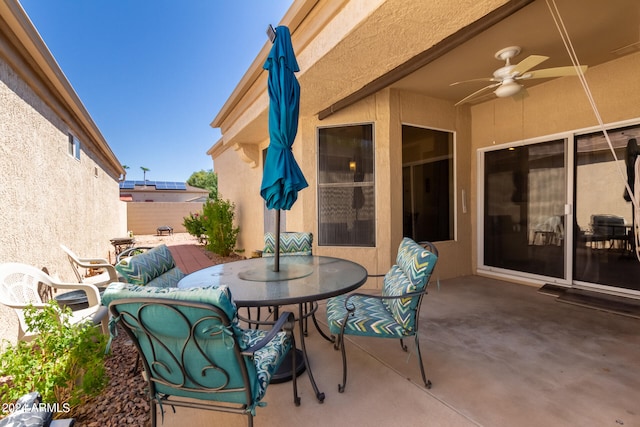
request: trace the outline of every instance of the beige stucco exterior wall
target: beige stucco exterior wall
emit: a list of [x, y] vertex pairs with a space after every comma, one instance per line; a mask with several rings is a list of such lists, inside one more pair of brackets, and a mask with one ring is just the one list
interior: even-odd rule
[[219, 178], [218, 187], [219, 197], [232, 201], [235, 205], [235, 214], [236, 224], [240, 226], [240, 231], [236, 247], [242, 249], [248, 254], [255, 250], [263, 248], [264, 220], [263, 208], [264, 203], [259, 194], [262, 175], [262, 166], [261, 161], [252, 167], [241, 158], [236, 151], [230, 149], [223, 152], [220, 157], [215, 158], [214, 166]]
[[[376, 183], [376, 248], [320, 247], [314, 241], [314, 254], [343, 257], [361, 263], [372, 274], [384, 274], [393, 262], [402, 233], [401, 129], [403, 123], [456, 131], [456, 207], [460, 205], [461, 189], [470, 196], [470, 110], [455, 110], [452, 104], [415, 95], [384, 89], [320, 121], [316, 118], [319, 111], [346, 96], [503, 4], [504, 0], [465, 1], [454, 4], [432, 0], [427, 4], [395, 0], [371, 2], [345, 2], [340, 5], [324, 1], [315, 3], [313, 11], [298, 24], [296, 12], [304, 10], [307, 2], [296, 0], [281, 24], [293, 26], [293, 38], [301, 71], [297, 76], [303, 90], [297, 139], [292, 147], [310, 187], [300, 193], [298, 200], [286, 217], [286, 230], [310, 231], [317, 235], [317, 127], [370, 123], [374, 123]], [[223, 138], [210, 150], [223, 196], [235, 201], [240, 227], [239, 246], [248, 250], [261, 247], [264, 228], [263, 201], [258, 196], [262, 171], [260, 151], [268, 145], [266, 75], [252, 69], [247, 72], [234, 94], [212, 124], [223, 131]], [[456, 212], [456, 241], [438, 243], [442, 256], [436, 271], [441, 278], [470, 274], [471, 210], [463, 214], [459, 208]], [[384, 28], [402, 28], [401, 37], [379, 37]], [[364, 287], [380, 287], [380, 279], [369, 281]], [[263, 59], [253, 64], [261, 67]]]
[[[396, 141], [401, 142], [401, 128], [403, 124], [446, 131], [454, 133], [454, 194], [455, 240], [437, 242], [437, 247], [441, 256], [437, 266], [439, 276], [448, 278], [471, 274], [472, 270], [471, 259], [471, 210], [466, 199], [464, 205], [462, 201], [463, 196], [468, 199], [471, 187], [471, 172], [470, 168], [471, 154], [469, 150], [470, 122], [469, 116], [456, 110], [450, 102], [436, 99], [413, 93], [401, 92], [398, 98], [398, 118], [392, 121], [399, 134]], [[393, 163], [395, 167], [392, 175], [397, 177], [395, 185], [390, 191], [394, 194], [402, 194], [401, 170], [402, 156], [399, 143], [395, 145]], [[394, 236], [402, 236], [402, 202], [401, 198], [391, 205], [395, 210], [393, 217], [394, 231]], [[397, 242], [393, 242], [396, 247], [400, 239], [396, 237]], [[466, 206], [466, 212], [462, 209]]]
[[[183, 225], [184, 217], [188, 216], [192, 213], [202, 213], [203, 207], [203, 203], [191, 202], [127, 202], [127, 223], [128, 231], [132, 231], [134, 235], [145, 234], [156, 234], [158, 226], [169, 226], [173, 228], [174, 233], [183, 233], [187, 231]], [[123, 232], [122, 236], [127, 235]]]
[[[402, 151], [401, 143], [402, 123], [455, 132], [468, 140], [469, 119], [463, 114], [459, 114], [451, 103], [415, 94], [386, 89], [322, 121], [314, 117], [303, 117], [300, 121], [297, 139], [293, 146], [294, 153], [310, 187], [300, 192], [296, 203], [287, 215], [286, 229], [292, 231], [310, 231], [317, 236], [317, 131], [318, 127], [349, 125], [359, 123], [374, 123], [376, 185], [376, 247], [320, 247], [314, 242], [314, 254], [342, 257], [362, 264], [373, 275], [385, 273], [393, 263], [398, 245], [402, 237]], [[262, 174], [262, 167], [260, 163], [251, 169], [234, 150], [226, 150], [215, 159], [215, 169], [219, 177], [219, 189], [224, 198], [229, 198], [235, 202], [237, 219], [241, 227], [238, 246], [248, 251], [261, 248], [264, 220], [262, 199], [258, 196]], [[471, 273], [470, 253], [471, 247], [470, 222], [471, 210], [464, 213], [458, 208], [456, 212], [456, 240], [438, 243], [442, 261], [437, 266], [439, 278], [454, 277]], [[460, 197], [462, 188], [468, 194], [470, 186], [470, 152], [456, 141], [455, 163], [458, 174], [456, 178], [456, 197]], [[379, 287], [382, 279], [370, 279], [365, 287]]]
[[[383, 94], [379, 100], [374, 95], [322, 121], [313, 116], [300, 119], [297, 142], [301, 142], [298, 152], [305, 151], [303, 156], [296, 155], [310, 187], [309, 191], [304, 190], [299, 200], [302, 210], [303, 230], [311, 230], [316, 236], [318, 232], [317, 219], [317, 127], [326, 127], [370, 123], [374, 124], [375, 169], [376, 173], [376, 247], [349, 247], [319, 246], [314, 242], [314, 254], [349, 259], [363, 265], [371, 275], [383, 273], [384, 265], [388, 265], [390, 256], [388, 246], [390, 231], [388, 227], [390, 213], [388, 209], [388, 203], [389, 173], [388, 149], [389, 145], [389, 127], [384, 120], [378, 120], [379, 116], [389, 117], [388, 94]], [[364, 286], [370, 288], [379, 286], [381, 279], [369, 279]]]
[[[471, 133], [471, 177], [474, 182], [482, 182], [478, 174], [477, 151], [482, 148], [563, 133], [569, 134], [596, 126], [598, 121], [577, 78], [571, 77], [547, 82], [529, 89], [527, 97], [499, 99], [470, 107], [472, 120]], [[603, 122], [607, 124], [632, 120], [640, 121], [640, 81], [637, 77], [637, 71], [640, 67], [640, 52], [590, 69], [586, 72], [586, 79]], [[472, 233], [474, 237], [473, 254], [473, 265], [477, 266], [477, 237], [478, 228], [476, 211], [478, 192], [474, 185], [471, 192], [472, 220]], [[620, 197], [623, 190], [615, 191], [616, 197]], [[599, 183], [605, 186], [613, 183]], [[462, 107], [462, 111], [469, 107]]]
[[[103, 161], [92, 150], [88, 137], [72, 124], [67, 123], [54, 113], [5, 61], [0, 60], [0, 124], [2, 128], [0, 135], [0, 198], [0, 222], [2, 229], [0, 236], [0, 262], [20, 262], [46, 268], [66, 281], [75, 277], [59, 245], [64, 244], [83, 256], [107, 256], [111, 247], [109, 239], [127, 230], [119, 220], [122, 207], [116, 178], [105, 173]], [[79, 161], [68, 154], [68, 134], [71, 130], [81, 142], [81, 155]]]
[[[376, 247], [314, 247], [314, 254], [334, 256], [350, 259], [363, 265], [371, 275], [384, 274], [394, 262], [397, 247], [402, 237], [402, 123], [454, 132], [458, 126], [462, 128], [461, 134], [468, 138], [469, 121], [462, 121], [452, 104], [423, 96], [390, 89], [386, 89], [321, 121], [314, 117], [302, 119], [299, 128], [299, 135], [294, 147], [300, 155], [296, 155], [312, 190], [302, 193], [296, 207], [302, 207], [303, 229], [317, 233], [317, 203], [315, 189], [317, 185], [317, 131], [318, 127], [342, 126], [363, 123], [374, 123], [374, 133], [376, 188]], [[470, 228], [470, 211], [463, 214], [459, 208], [456, 215], [458, 238], [454, 241], [438, 242], [438, 247], [442, 256], [437, 268], [438, 277], [453, 277], [471, 273], [470, 254], [471, 243]], [[456, 194], [460, 194], [460, 188], [468, 190], [470, 186], [469, 151], [463, 148], [456, 150], [455, 164], [461, 163], [460, 176], [456, 178], [457, 186]], [[381, 279], [369, 279], [365, 287], [381, 287]]]

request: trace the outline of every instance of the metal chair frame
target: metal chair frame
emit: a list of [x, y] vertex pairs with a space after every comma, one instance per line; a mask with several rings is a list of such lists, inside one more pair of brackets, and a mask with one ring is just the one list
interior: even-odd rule
[[[114, 319], [118, 319], [124, 330], [134, 343], [142, 359], [148, 388], [148, 396], [150, 403], [151, 426], [157, 426], [157, 406], [162, 410], [163, 405], [219, 411], [247, 415], [249, 427], [253, 426], [253, 409], [246, 404], [212, 400], [210, 395], [236, 393], [243, 393], [245, 401], [255, 404], [252, 400], [249, 374], [245, 358], [252, 358], [256, 351], [262, 348], [281, 330], [285, 331], [291, 338], [291, 354], [292, 367], [296, 366], [295, 339], [293, 333], [294, 320], [292, 312], [284, 312], [265, 337], [261, 341], [243, 351], [234, 337], [234, 345], [225, 347], [235, 360], [242, 379], [242, 387], [228, 388], [230, 375], [206, 352], [207, 346], [195, 341], [196, 332], [199, 325], [208, 320], [214, 320], [222, 324], [225, 329], [230, 327], [231, 323], [227, 315], [219, 308], [210, 304], [196, 302], [155, 298], [127, 298], [112, 301], [108, 306]], [[161, 306], [178, 314], [188, 326], [179, 353], [175, 355], [151, 330], [150, 325], [145, 324], [140, 315], [146, 308]], [[209, 384], [204, 384], [187, 371], [182, 363], [188, 346], [188, 351], [198, 351], [203, 361], [203, 365], [198, 367], [203, 374], [210, 369], [222, 373], [227, 379], [227, 383], [213, 387]], [[161, 350], [170, 355], [177, 366], [183, 379], [182, 383], [176, 383], [165, 377], [162, 372], [170, 368], [161, 361], [155, 359], [156, 352]], [[156, 389], [157, 383], [179, 391], [204, 395], [209, 395], [207, 399], [196, 400], [158, 393]], [[207, 313], [192, 323], [179, 308], [194, 308]], [[141, 334], [152, 343], [151, 354], [145, 354], [138, 338]], [[120, 309], [121, 305], [140, 304], [136, 316]], [[294, 403], [297, 407], [301, 403], [297, 391], [296, 375], [292, 375]], [[216, 332], [211, 332], [211, 337], [225, 335], [222, 329]], [[187, 386], [187, 380], [193, 385]]]
[[[418, 321], [422, 300], [427, 293], [426, 288], [423, 291], [405, 294], [400, 296], [374, 296], [362, 293], [352, 293], [345, 301], [345, 306], [347, 313], [344, 318], [340, 332], [334, 341], [334, 347], [336, 350], [340, 349], [343, 363], [343, 374], [342, 383], [337, 386], [340, 393], [344, 392], [347, 378], [347, 365], [346, 352], [344, 342], [344, 330], [348, 317], [354, 315], [356, 309], [353, 304], [349, 305], [349, 300], [353, 297], [361, 297], [374, 298], [382, 300], [402, 299], [418, 297], [419, 299], [415, 314], [416, 318], [414, 332], [406, 336], [409, 337], [413, 335], [423, 382], [426, 388], [430, 389], [432, 385], [431, 381], [426, 378], [426, 376], [419, 343], [419, 323]], [[400, 338], [400, 345], [403, 351], [407, 352], [408, 348], [404, 343], [403, 338]], [[382, 338], [392, 338], [390, 337], [379, 337]]]
[[[350, 316], [354, 316], [356, 309], [354, 304], [350, 303], [350, 299], [360, 297], [373, 298], [381, 300], [390, 300], [399, 299], [418, 298], [418, 302], [416, 306], [414, 315], [415, 319], [413, 331], [408, 331], [407, 338], [413, 335], [422, 379], [425, 386], [428, 390], [432, 387], [432, 383], [426, 377], [419, 341], [419, 319], [422, 301], [427, 292], [428, 282], [421, 291], [408, 293], [396, 296], [391, 296], [373, 295], [362, 293], [352, 293], [344, 301], [346, 312], [341, 325], [340, 332], [337, 337], [332, 336], [335, 350], [341, 350], [343, 366], [343, 372], [342, 383], [338, 385], [338, 390], [341, 394], [345, 391], [347, 376], [347, 363], [344, 336], [345, 327]], [[423, 241], [417, 243], [430, 252], [438, 256], [437, 248], [431, 242]], [[400, 345], [403, 351], [407, 353], [408, 349], [403, 340], [404, 338], [400, 338]], [[381, 336], [377, 338], [394, 338]]]

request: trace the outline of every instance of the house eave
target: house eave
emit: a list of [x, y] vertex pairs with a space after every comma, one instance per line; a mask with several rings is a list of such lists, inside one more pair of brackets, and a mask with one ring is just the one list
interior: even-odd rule
[[[88, 135], [96, 149], [104, 156], [114, 176], [124, 175], [125, 171], [75, 91], [21, 5], [16, 0], [7, 0], [0, 3], [0, 29], [13, 43], [15, 48], [20, 50], [24, 59], [35, 74], [50, 94], [39, 93], [43, 100], [62, 117], [70, 115], [81, 128], [81, 131]], [[15, 71], [27, 82], [33, 83], [33, 75], [22, 67], [15, 67]], [[0, 50], [0, 55], [11, 64], [16, 61], [3, 46]], [[50, 96], [54, 97], [58, 104], [51, 101]], [[60, 105], [68, 114], [62, 114]], [[34, 90], [39, 91], [37, 82]], [[67, 123], [72, 128], [74, 123]]]

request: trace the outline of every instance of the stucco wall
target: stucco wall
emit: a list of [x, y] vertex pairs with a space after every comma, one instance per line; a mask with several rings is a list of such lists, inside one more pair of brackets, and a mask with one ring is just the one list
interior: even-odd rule
[[264, 201], [259, 195], [262, 176], [262, 165], [260, 160], [253, 168], [243, 161], [235, 150], [226, 150], [221, 156], [215, 159], [215, 170], [218, 175], [218, 185], [219, 197], [232, 201], [235, 205], [235, 216], [236, 222], [240, 227], [237, 244], [237, 248], [245, 250], [248, 255], [253, 251], [264, 247]]
[[[108, 239], [126, 232], [125, 225], [121, 222], [123, 206], [119, 199], [117, 178], [106, 173], [102, 160], [92, 149], [91, 142], [75, 122], [66, 122], [55, 113], [7, 63], [0, 59], [0, 178], [0, 228], [0, 262], [21, 262], [48, 269], [64, 280], [75, 279], [66, 257], [58, 245], [64, 244], [82, 256], [108, 256], [111, 246]], [[68, 131], [73, 132], [82, 144], [80, 161], [68, 154]]]
[[127, 229], [135, 234], [156, 234], [157, 228], [165, 225], [173, 228], [174, 233], [182, 233], [187, 231], [183, 225], [184, 217], [188, 216], [192, 213], [197, 213], [201, 214], [203, 209], [203, 204], [194, 202], [127, 202]]
[[[293, 146], [293, 152], [309, 184], [309, 188], [300, 192], [297, 201], [287, 215], [286, 229], [292, 231], [309, 231], [317, 235], [317, 127], [373, 123], [374, 131], [376, 186], [376, 247], [319, 247], [315, 240], [313, 250], [316, 255], [336, 256], [352, 260], [363, 265], [371, 275], [384, 274], [394, 262], [397, 248], [402, 236], [402, 157], [401, 142], [402, 124], [409, 124], [443, 130], [455, 131], [457, 126], [463, 130], [458, 132], [468, 140], [469, 132], [468, 116], [458, 114], [452, 104], [415, 94], [386, 89], [321, 121], [314, 117], [301, 117], [296, 141]], [[235, 201], [237, 220], [241, 227], [238, 246], [248, 251], [261, 248], [263, 244], [264, 223], [263, 200], [258, 196], [262, 174], [262, 165], [259, 161], [253, 169], [235, 151], [228, 149], [215, 158], [215, 169], [219, 177], [219, 189], [223, 197]], [[436, 272], [439, 278], [460, 276], [471, 272], [470, 253], [471, 244], [470, 227], [470, 211], [464, 213], [457, 209], [457, 240], [437, 243], [442, 257]], [[456, 149], [456, 167], [460, 175], [456, 180], [456, 197], [460, 197], [462, 188], [468, 193], [470, 185], [470, 152], [464, 147]], [[368, 288], [381, 287], [381, 279], [371, 278], [364, 286]]]
[[[467, 143], [470, 133], [470, 120], [468, 115], [460, 114], [450, 102], [428, 97], [418, 94], [406, 92], [401, 92], [398, 97], [397, 108], [399, 112], [397, 117], [391, 122], [399, 128], [404, 124], [432, 129], [441, 130], [454, 133], [454, 184], [455, 236], [453, 240], [436, 242], [440, 256], [437, 266], [437, 273], [440, 278], [451, 278], [471, 274], [472, 270], [471, 257], [471, 210], [468, 202], [471, 186], [470, 160], [471, 156]], [[392, 189], [392, 193], [402, 194], [401, 170], [397, 167], [402, 164], [402, 154], [398, 146], [393, 149], [393, 163], [396, 167], [392, 175], [398, 177]], [[393, 204], [395, 211], [393, 216], [396, 226], [402, 226], [402, 198]], [[394, 235], [402, 235], [401, 227]], [[399, 136], [397, 140], [401, 142], [401, 128]], [[463, 197], [468, 200], [462, 201]]]

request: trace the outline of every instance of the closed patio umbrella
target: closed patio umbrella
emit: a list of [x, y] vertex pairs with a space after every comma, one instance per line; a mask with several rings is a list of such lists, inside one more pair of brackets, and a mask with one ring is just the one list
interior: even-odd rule
[[280, 210], [289, 210], [297, 199], [298, 191], [306, 188], [308, 184], [293, 155], [291, 149], [297, 133], [300, 96], [300, 86], [294, 74], [299, 69], [292, 46], [290, 32], [287, 26], [278, 26], [275, 31], [276, 36], [272, 48], [263, 68], [269, 71], [268, 82], [268, 92], [270, 100], [269, 115], [269, 131], [270, 141], [265, 162], [260, 194], [266, 202], [267, 208], [276, 210], [276, 243], [274, 265], [274, 271], [279, 271]]

